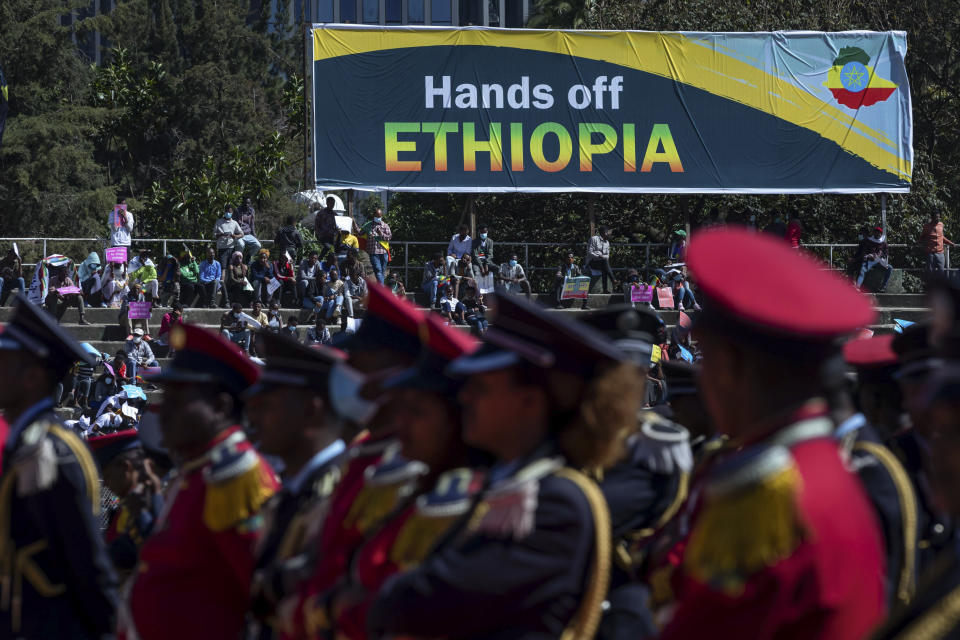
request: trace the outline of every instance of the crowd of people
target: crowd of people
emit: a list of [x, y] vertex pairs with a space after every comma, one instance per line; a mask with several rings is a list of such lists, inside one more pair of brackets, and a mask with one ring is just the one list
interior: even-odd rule
[[[8, 637], [237, 638], [535, 637], [600, 638], [851, 638], [952, 637], [960, 631], [954, 600], [960, 581], [956, 488], [960, 475], [960, 286], [945, 279], [929, 281], [932, 317], [888, 335], [865, 336], [876, 315], [869, 298], [806, 255], [764, 235], [731, 228], [700, 231], [684, 249], [701, 310], [690, 310], [670, 332], [654, 308], [623, 303], [569, 318], [503, 292], [492, 294], [495, 315], [479, 341], [375, 282], [368, 282], [366, 319], [339, 347], [238, 324], [244, 309], [235, 301], [216, 332], [171, 319], [166, 332], [175, 356], [169, 366], [140, 376], [164, 391], [158, 406], [148, 406], [129, 388], [107, 411], [138, 418], [106, 428], [60, 422], [53, 410], [58, 383], [72, 373], [78, 388], [88, 388], [99, 357], [72, 338], [45, 310], [21, 298], [0, 337], [0, 406], [9, 425], [0, 470], [0, 511], [9, 517], [0, 544], [20, 560], [0, 565], [13, 597], [0, 599], [0, 630]], [[100, 481], [117, 496], [104, 529], [96, 519]], [[109, 364], [123, 376], [139, 375], [140, 352], [132, 372], [124, 351]]]

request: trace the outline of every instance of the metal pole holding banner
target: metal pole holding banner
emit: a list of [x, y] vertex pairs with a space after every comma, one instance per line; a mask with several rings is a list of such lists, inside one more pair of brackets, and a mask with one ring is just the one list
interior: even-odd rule
[[884, 236], [887, 232], [887, 197], [888, 197], [886, 193], [881, 193], [881, 225]]
[[311, 190], [315, 188], [315, 173], [312, 169], [311, 141], [313, 136], [313, 132], [310, 125], [311, 121], [310, 96], [312, 92], [312, 76], [311, 72], [313, 55], [312, 38], [312, 31], [305, 20], [303, 23], [304, 35], [303, 65], [304, 75], [303, 79], [304, 87], [304, 181], [303, 190]]

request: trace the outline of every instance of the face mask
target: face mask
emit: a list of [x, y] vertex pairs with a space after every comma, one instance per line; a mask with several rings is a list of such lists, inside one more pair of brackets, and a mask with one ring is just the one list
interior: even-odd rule
[[372, 402], [360, 396], [361, 389], [366, 381], [366, 376], [344, 362], [337, 362], [333, 367], [329, 376], [328, 390], [332, 405], [336, 413], [342, 418], [347, 419], [359, 425], [366, 425], [375, 415], [379, 407], [378, 403]]
[[239, 312], [235, 312], [232, 314], [235, 319], [239, 319], [240, 318], [240, 314]]
[[135, 337], [134, 339], [134, 343], [139, 344], [142, 342], [142, 338], [140, 337]]
[[511, 260], [510, 259], [509, 264], [511, 267], [515, 267], [517, 265], [517, 261], [515, 260]]
[[232, 219], [232, 214], [231, 212], [227, 212], [224, 214], [224, 218], [228, 220], [231, 219]]
[[108, 377], [104, 379], [105, 384], [109, 384], [108, 385], [113, 383], [113, 379]]
[[486, 240], [488, 235], [487, 233], [482, 233], [481, 232], [480, 237], [482, 240]]
[[373, 220], [376, 224], [380, 224], [382, 222], [382, 218], [380, 217], [374, 217]]

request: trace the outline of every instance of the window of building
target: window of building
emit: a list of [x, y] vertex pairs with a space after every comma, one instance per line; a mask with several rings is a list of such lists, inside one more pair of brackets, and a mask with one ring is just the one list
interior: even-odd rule
[[357, 23], [356, 3], [355, 0], [340, 0], [340, 22], [345, 23]]
[[408, 0], [408, 22], [412, 24], [424, 24], [424, 0]]
[[479, 0], [459, 0], [459, 21], [460, 25], [467, 26], [471, 25], [476, 26], [481, 26], [484, 24], [483, 13], [483, 3]]
[[451, 0], [432, 0], [431, 7], [431, 24], [448, 25], [452, 23], [452, 15]]
[[402, 22], [402, 0], [386, 0], [385, 5], [385, 22], [388, 24], [398, 24]]
[[488, 26], [492, 26], [496, 27], [500, 26], [500, 0], [488, 0]]
[[317, 6], [316, 22], [334, 22], [334, 0], [317, 0]]
[[506, 0], [505, 5], [505, 9], [504, 22], [506, 27], [517, 28], [525, 26], [523, 18], [524, 8], [524, 0]]
[[363, 22], [370, 24], [379, 24], [379, 0], [363, 0]]

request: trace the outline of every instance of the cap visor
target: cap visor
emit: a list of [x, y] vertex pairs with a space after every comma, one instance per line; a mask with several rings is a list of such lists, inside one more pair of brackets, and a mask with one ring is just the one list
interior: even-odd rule
[[523, 358], [518, 354], [511, 351], [502, 350], [493, 352], [479, 353], [473, 355], [460, 357], [453, 361], [445, 370], [446, 375], [457, 377], [465, 377], [481, 373], [511, 368], [523, 362]]
[[145, 374], [143, 377], [145, 381], [153, 382], [161, 384], [168, 383], [206, 383], [215, 381], [215, 376], [209, 374], [190, 371], [182, 371], [172, 366], [156, 374]]
[[23, 347], [18, 341], [10, 337], [0, 336], [0, 350], [21, 350]]

